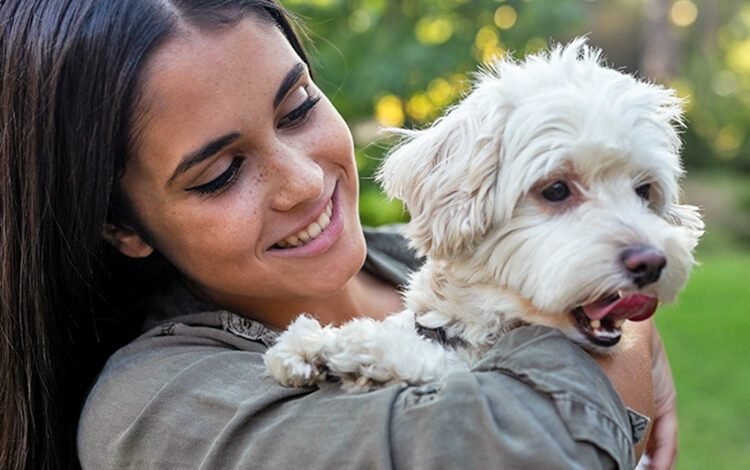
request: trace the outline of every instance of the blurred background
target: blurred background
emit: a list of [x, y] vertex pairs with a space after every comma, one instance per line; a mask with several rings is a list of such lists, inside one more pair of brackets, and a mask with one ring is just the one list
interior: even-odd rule
[[425, 127], [467, 90], [471, 75], [483, 61], [507, 54], [519, 57], [587, 33], [591, 43], [602, 48], [611, 66], [676, 89], [686, 101], [687, 129], [684, 133], [684, 159], [688, 174], [684, 184], [686, 202], [702, 207], [708, 228], [697, 253], [700, 263], [676, 305], [663, 308], [656, 318], [670, 357], [678, 387], [681, 428], [680, 469], [750, 468], [750, 343], [746, 337], [750, 332], [750, 1], [733, 0], [281, 0], [306, 26], [317, 81], [353, 128], [362, 181], [360, 213], [365, 224], [376, 225], [408, 219], [399, 203], [386, 201], [371, 177], [389, 143], [377, 134], [381, 126]]

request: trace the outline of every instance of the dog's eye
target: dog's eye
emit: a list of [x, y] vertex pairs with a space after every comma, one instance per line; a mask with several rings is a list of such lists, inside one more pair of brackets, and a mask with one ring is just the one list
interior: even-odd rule
[[571, 191], [566, 183], [562, 181], [557, 181], [552, 184], [544, 189], [541, 194], [547, 200], [553, 202], [557, 202], [562, 201], [566, 199], [571, 195]]
[[649, 202], [650, 198], [651, 188], [651, 184], [646, 183], [639, 186], [635, 189], [636, 194], [642, 199]]

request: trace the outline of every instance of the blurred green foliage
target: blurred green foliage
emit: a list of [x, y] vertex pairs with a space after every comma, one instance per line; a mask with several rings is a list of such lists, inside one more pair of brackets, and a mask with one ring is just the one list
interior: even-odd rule
[[746, 339], [750, 326], [750, 318], [747, 314], [750, 303], [750, 292], [747, 287], [747, 270], [750, 265], [750, 254], [746, 251], [728, 250], [723, 252], [707, 254], [699, 253], [702, 265], [695, 268], [687, 288], [681, 295], [678, 304], [662, 309], [655, 318], [668, 353], [678, 392], [678, 411], [680, 418], [680, 456], [677, 467], [681, 470], [750, 468], [750, 409], [747, 405], [750, 388], [750, 370], [743, 364], [750, 351]]
[[[690, 169], [720, 169], [750, 173], [750, 4], [741, 0], [320, 0], [284, 0], [284, 4], [299, 17], [308, 34], [317, 81], [353, 128], [363, 180], [361, 213], [364, 223], [375, 224], [405, 218], [398, 205], [383, 205], [383, 200], [370, 176], [387, 146], [384, 142], [373, 144], [379, 126], [424, 127], [467, 90], [471, 74], [483, 62], [508, 53], [519, 57], [546, 47], [551, 42], [564, 42], [578, 35], [589, 34], [592, 43], [603, 48], [612, 65], [676, 88], [687, 103], [688, 128], [685, 133], [685, 161]], [[646, 53], [665, 42], [671, 47], [655, 68], [667, 71], [656, 78], [648, 69]], [[643, 25], [661, 14], [664, 24], [655, 33]]]

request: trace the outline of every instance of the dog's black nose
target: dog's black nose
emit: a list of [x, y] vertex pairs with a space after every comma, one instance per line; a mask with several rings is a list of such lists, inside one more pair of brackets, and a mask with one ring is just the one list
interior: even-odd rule
[[664, 254], [660, 251], [652, 247], [639, 245], [630, 247], [624, 250], [621, 254], [621, 262], [628, 272], [631, 279], [639, 288], [655, 282], [659, 279], [661, 273], [667, 262]]

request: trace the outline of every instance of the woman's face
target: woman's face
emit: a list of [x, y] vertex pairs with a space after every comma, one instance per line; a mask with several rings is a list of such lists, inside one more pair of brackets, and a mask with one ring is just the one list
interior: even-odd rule
[[[120, 183], [153, 247], [169, 259], [199, 293], [216, 304], [243, 313], [260, 313], [281, 303], [293, 303], [331, 296], [341, 289], [359, 270], [366, 254], [357, 210], [358, 182], [350, 132], [341, 117], [310, 78], [307, 68], [277, 27], [252, 16], [229, 28], [215, 32], [186, 31], [170, 40], [154, 54], [145, 70], [137, 149]], [[121, 251], [132, 256], [146, 255], [130, 238], [118, 240]]]

